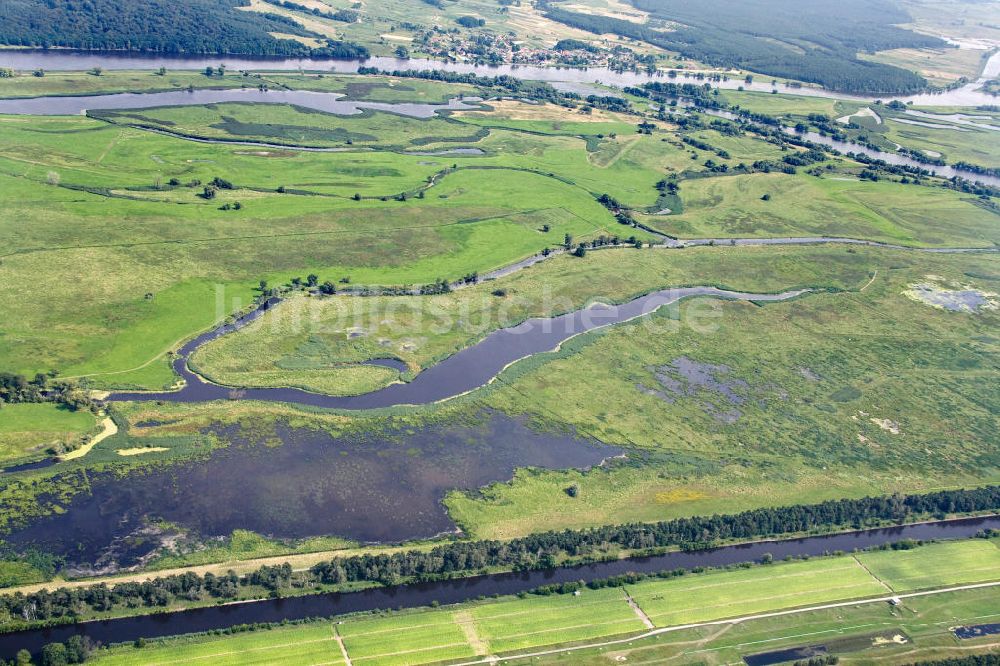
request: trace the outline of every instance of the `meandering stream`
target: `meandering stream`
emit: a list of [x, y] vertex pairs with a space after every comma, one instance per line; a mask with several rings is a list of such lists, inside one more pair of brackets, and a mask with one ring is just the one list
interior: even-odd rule
[[620, 305], [597, 305], [552, 318], [533, 318], [513, 327], [495, 331], [473, 346], [464, 349], [422, 372], [411, 382], [394, 384], [376, 391], [354, 396], [333, 396], [313, 393], [293, 388], [252, 388], [239, 390], [207, 382], [188, 367], [188, 359], [200, 346], [245, 325], [274, 305], [272, 300], [235, 323], [220, 327], [195, 338], [182, 347], [173, 363], [174, 370], [187, 383], [178, 391], [147, 393], [114, 393], [107, 399], [117, 401], [151, 401], [200, 402], [213, 400], [236, 399], [286, 402], [328, 408], [355, 410], [407, 405], [424, 405], [456, 397], [490, 383], [504, 368], [521, 359], [557, 349], [566, 340], [589, 331], [638, 318], [685, 298], [703, 296], [745, 301], [770, 302], [787, 300], [803, 294], [806, 290], [789, 291], [778, 294], [758, 294], [725, 290], [706, 286], [697, 286], [656, 291]]

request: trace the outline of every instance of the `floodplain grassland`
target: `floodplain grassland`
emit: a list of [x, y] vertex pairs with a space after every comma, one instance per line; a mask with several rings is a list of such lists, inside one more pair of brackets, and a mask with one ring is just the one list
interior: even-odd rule
[[776, 116], [806, 117], [810, 114], [823, 114], [833, 119], [856, 112], [864, 104], [857, 102], [853, 102], [831, 98], [797, 95], [792, 92], [780, 92], [781, 86], [776, 94], [752, 91], [722, 90], [719, 94], [720, 98], [730, 105], [755, 113]]
[[[422, 186], [429, 177], [452, 164], [414, 156], [363, 153], [333, 154], [269, 152], [203, 145], [132, 129], [113, 128], [85, 118], [4, 118], [3, 201], [11, 212], [3, 229], [12, 242], [0, 268], [5, 283], [16, 285], [5, 327], [14, 343], [5, 349], [2, 367], [29, 372], [57, 368], [66, 376], [136, 371], [129, 375], [108, 375], [104, 384], [158, 387], [172, 382], [168, 366], [155, 358], [182, 340], [252, 300], [252, 288], [261, 278], [277, 284], [311, 272], [335, 281], [347, 277], [360, 284], [423, 283], [498, 267], [562, 242], [565, 233], [582, 240], [621, 229], [587, 191], [547, 175], [515, 169], [493, 170], [484, 184], [481, 172], [461, 169], [446, 176], [425, 199], [381, 200]], [[16, 275], [41, 270], [70, 265], [78, 278], [55, 281], [65, 287], [49, 291], [43, 306]], [[220, 189], [212, 202], [197, 196], [202, 187], [170, 186], [168, 180], [208, 183], [218, 175], [238, 189]], [[218, 210], [222, 203], [242, 202], [240, 211]], [[328, 196], [294, 195], [298, 188]], [[372, 199], [350, 200], [355, 192]]]
[[25, 403], [4, 405], [0, 409], [0, 467], [21, 460], [41, 457], [45, 448], [59, 443], [66, 444], [77, 441], [95, 427], [95, 418], [89, 411], [83, 410], [74, 411], [53, 403]]
[[1000, 548], [995, 540], [979, 540], [969, 543], [941, 543], [929, 549], [918, 548], [900, 551], [879, 551], [857, 555], [860, 562], [876, 576], [898, 592], [910, 591], [950, 585], [973, 583], [1000, 576]]
[[865, 182], [849, 176], [817, 178], [813, 176], [757, 173], [686, 181], [681, 184], [680, 196], [684, 203], [684, 211], [678, 215], [648, 217], [643, 220], [668, 234], [684, 237], [748, 237], [825, 236], [861, 238], [911, 246], [992, 247], [1000, 243], [1000, 215], [977, 204], [975, 196], [939, 188], [901, 185], [887, 182]]
[[[910, 149], [918, 151], [931, 158], [942, 159], [950, 164], [961, 161], [989, 168], [1000, 167], [1000, 130], [996, 129], [1000, 124], [1000, 114], [962, 109], [961, 114], [969, 116], [961, 123], [956, 123], [945, 117], [933, 117], [941, 110], [934, 108], [924, 110], [930, 117], [891, 112], [885, 115], [885, 121], [878, 129], [880, 136], [890, 144], [900, 144]], [[978, 125], [990, 124], [992, 128]], [[974, 173], [968, 177], [975, 180]]]
[[[633, 234], [650, 240], [641, 230], [622, 227], [593, 199], [604, 191], [635, 207], [653, 206], [658, 196], [654, 186], [666, 171], [684, 169], [685, 154], [661, 135], [590, 138], [493, 130], [481, 144], [488, 155], [439, 158], [358, 150], [332, 154], [201, 144], [83, 118], [10, 116], [3, 118], [2, 201], [10, 212], [2, 229], [12, 242], [0, 270], [6, 283], [16, 285], [7, 332], [12, 343], [0, 365], [24, 372], [57, 369], [67, 376], [97, 375], [98, 385], [156, 388], [171, 384], [173, 375], [161, 354], [250, 301], [259, 279], [281, 284], [296, 274], [366, 284], [423, 283], [498, 267], [562, 242], [565, 233], [580, 241], [600, 236]], [[55, 278], [43, 308], [28, 292], [30, 283], [18, 277], [71, 265], [79, 279]], [[339, 117], [273, 105], [252, 107], [240, 108], [326, 128]], [[440, 138], [441, 127], [477, 132], [483, 129], [440, 118], [417, 122], [427, 140]], [[373, 113], [343, 122], [378, 124], [388, 122], [389, 114]], [[217, 189], [213, 200], [198, 196], [217, 177], [234, 186]], [[203, 111], [183, 108], [160, 110], [182, 116]], [[238, 203], [241, 210], [220, 210], [221, 205]], [[580, 122], [592, 131], [602, 123]]]
[[192, 363], [198, 371], [223, 384], [246, 386], [297, 386], [334, 394], [367, 387], [360, 377], [368, 377], [372, 386], [395, 381], [398, 373], [386, 368], [351, 365], [362, 361], [389, 356], [403, 360], [416, 372], [472, 344], [495, 329], [512, 326], [532, 317], [547, 317], [582, 308], [592, 301], [620, 303], [654, 290], [678, 286], [707, 284], [754, 292], [774, 292], [805, 286], [839, 289], [859, 288], [868, 278], [868, 268], [838, 249], [803, 247], [745, 248], [673, 250], [608, 249], [590, 253], [584, 260], [564, 255], [507, 277], [443, 295], [318, 298], [296, 295], [242, 330], [210, 342], [193, 354]]
[[93, 111], [91, 115], [119, 124], [146, 127], [190, 137], [235, 141], [256, 141], [289, 145], [322, 147], [343, 146], [419, 147], [443, 142], [474, 143], [486, 134], [475, 127], [441, 118], [420, 119], [397, 114], [365, 111], [354, 115], [335, 115], [287, 104], [259, 104], [232, 102], [197, 106], [148, 108], [137, 111]]
[[[649, 459], [629, 455], [630, 463], [585, 472], [519, 471], [511, 483], [495, 484], [471, 496], [455, 492], [445, 500], [452, 518], [479, 538], [507, 538], [543, 529], [578, 528], [592, 524], [718, 513], [770, 505], [991, 483], [1000, 477], [1000, 460], [992, 446], [998, 395], [991, 385], [995, 374], [997, 309], [984, 308], [971, 312], [950, 312], [904, 295], [911, 285], [937, 280], [948, 288], [996, 292], [998, 259], [993, 255], [942, 256], [887, 250], [840, 248], [806, 262], [813, 270], [843, 262], [864, 276], [855, 291], [810, 294], [784, 304], [720, 303], [698, 299], [662, 310], [645, 321], [619, 325], [566, 342], [559, 353], [539, 356], [511, 368], [481, 398], [494, 408], [568, 426], [606, 443], [645, 450]], [[575, 484], [580, 488], [574, 497], [564, 491]]]
[[[996, 614], [997, 587], [905, 599], [899, 607], [882, 602], [864, 603], [865, 598], [883, 598], [892, 594], [849, 554], [806, 560], [715, 570], [630, 584], [625, 587], [638, 608], [630, 606], [625, 588], [582, 589], [579, 594], [528, 595], [470, 602], [438, 608], [353, 616], [228, 636], [193, 636], [155, 640], [139, 650], [130, 645], [99, 650], [94, 661], [100, 666], [120, 666], [159, 663], [169, 655], [172, 663], [197, 663], [205, 659], [226, 659], [242, 650], [249, 663], [312, 664], [338, 662], [339, 652], [333, 636], [340, 635], [352, 663], [392, 666], [466, 660], [612, 639], [646, 632], [640, 613], [652, 619], [658, 629], [855, 600], [856, 604], [718, 626], [697, 627], [594, 650], [578, 647], [565, 656], [542, 657], [543, 663], [563, 663], [574, 658], [590, 664], [589, 655], [674, 655], [686, 664], [697, 655], [715, 665], [726, 656], [730, 663], [744, 655], [789, 645], [828, 641], [834, 655], [873, 649], [888, 652], [892, 660], [906, 648], [911, 657], [913, 649], [954, 650], [959, 646], [946, 627], [988, 621]], [[997, 548], [993, 541], [967, 540], [925, 545], [908, 552], [924, 553], [918, 566], [940, 571], [942, 558], [954, 554], [968, 560], [984, 546]], [[873, 634], [887, 634], [893, 630], [902, 631], [908, 643], [874, 641]], [[996, 569], [968, 578], [982, 583], [997, 580]], [[902, 552], [880, 550], [865, 557]], [[979, 640], [961, 643], [972, 646], [988, 644]]]
[[[193, 89], [257, 88], [262, 85], [269, 89], [304, 90], [345, 94], [345, 99], [375, 102], [409, 102], [444, 103], [455, 97], [475, 95], [480, 91], [473, 85], [384, 76], [335, 75], [330, 74], [256, 71], [246, 73], [230, 70], [221, 75], [217, 70], [209, 77], [203, 72], [185, 70], [167, 71], [163, 74], [147, 70], [107, 70], [96, 76], [91, 73], [76, 71], [46, 72], [44, 78], [22, 73], [0, 79], [0, 98], [105, 94], [124, 92], [154, 92]], [[225, 64], [225, 56], [220, 56], [220, 63]]]
[[832, 560], [811, 560], [803, 562], [785, 563], [775, 567], [713, 572], [697, 576], [688, 576], [662, 581], [655, 580], [626, 586], [629, 593], [657, 627], [682, 625], [728, 617], [737, 617], [802, 606], [817, 605], [843, 599], [860, 598], [884, 595], [887, 590], [851, 557], [843, 557]]

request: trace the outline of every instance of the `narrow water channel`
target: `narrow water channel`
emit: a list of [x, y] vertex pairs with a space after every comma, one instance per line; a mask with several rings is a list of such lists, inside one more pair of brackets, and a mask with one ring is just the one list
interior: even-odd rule
[[411, 382], [394, 384], [379, 390], [355, 396], [331, 396], [290, 388], [252, 388], [240, 390], [207, 382], [187, 366], [191, 354], [203, 344], [235, 329], [262, 315], [272, 302], [233, 325], [221, 327], [197, 337], [182, 347], [173, 363], [174, 371], [187, 382], [181, 390], [169, 392], [112, 393], [109, 401], [154, 401], [197, 402], [231, 399], [286, 402], [328, 408], [356, 410], [405, 405], [424, 405], [452, 398], [488, 384], [508, 365], [533, 355], [554, 350], [563, 342], [585, 332], [638, 318], [685, 298], [703, 296], [732, 300], [771, 302], [787, 300], [803, 294], [804, 290], [790, 291], [778, 294], [758, 294], [730, 291], [703, 286], [670, 289], [654, 292], [620, 305], [597, 305], [556, 317], [530, 319], [517, 326], [496, 331], [474, 345], [464, 349], [422, 372]]

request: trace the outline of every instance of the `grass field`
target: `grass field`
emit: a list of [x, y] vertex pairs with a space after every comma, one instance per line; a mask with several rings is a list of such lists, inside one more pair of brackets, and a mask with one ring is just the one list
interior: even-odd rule
[[82, 72], [47, 72], [44, 77], [32, 76], [28, 73], [0, 79], [0, 98], [32, 97], [36, 96], [104, 94], [122, 92], [151, 92], [175, 90], [214, 88], [256, 88], [262, 84], [271, 89], [308, 90], [342, 93], [346, 99], [379, 102], [412, 102], [443, 103], [454, 97], [465, 95], [475, 95], [479, 89], [470, 85], [390, 77], [280, 72], [253, 72], [246, 75], [232, 70], [221, 76], [217, 73], [210, 77], [201, 72], [191, 71], [167, 71], [163, 76], [154, 71], [108, 70], [97, 76]]
[[726, 617], [735, 617], [800, 606], [817, 605], [837, 600], [882, 595], [887, 591], [853, 558], [845, 557], [831, 561], [819, 560], [783, 564], [772, 569], [749, 569], [741, 571], [727, 571], [663, 581], [646, 582], [627, 586], [628, 592], [658, 627], [688, 624]]
[[[997, 397], [989, 378], [995, 374], [996, 310], [982, 310], [972, 315], [940, 311], [902, 295], [908, 286], [932, 275], [987, 291], [996, 289], [997, 259], [989, 255], [947, 258], [894, 251], [853, 251], [840, 248], [806, 262], [812, 269], [839, 264], [859, 277], [875, 276], [863, 292], [817, 293], [791, 302], [768, 304], [689, 302], [642, 323], [623, 325], [565, 344], [561, 353], [523, 363], [505, 374], [484, 400], [496, 408], [570, 426], [601, 441], [649, 451], [653, 459], [589, 472], [519, 472], [511, 484], [498, 484], [470, 497], [453, 492], [446, 501], [452, 516], [470, 532], [485, 538], [506, 538], [542, 529], [579, 528], [600, 520], [618, 522], [726, 512], [741, 508], [990, 482], [998, 478], [1000, 462], [989, 445]], [[581, 490], [572, 498], [562, 490], [577, 483]], [[803, 278], [788, 281], [786, 286], [811, 282]], [[596, 408], [593, 395], [603, 396]]]
[[[566, 233], [581, 241], [602, 234], [645, 234], [621, 226], [593, 199], [604, 191], [639, 209], [652, 206], [658, 198], [654, 186], [664, 173], [689, 168], [687, 154], [669, 142], [669, 127], [650, 135], [595, 136], [610, 121], [599, 113], [595, 122], [574, 121], [571, 130], [554, 128], [556, 109], [506, 106], [496, 112], [511, 123], [540, 123], [532, 133], [495, 129], [477, 143], [487, 155], [435, 157], [360, 150], [331, 154], [200, 144], [82, 118], [2, 118], [1, 200], [10, 212], [0, 226], [10, 240], [0, 277], [14, 287], [4, 333], [10, 342], [0, 354], [0, 366], [27, 372], [56, 369], [69, 376], [96, 374], [99, 385], [160, 387], [173, 381], [162, 355], [179, 342], [251, 301], [253, 287], [261, 278], [274, 284], [313, 272], [322, 278], [365, 284], [421, 283], [492, 269], [560, 243]], [[394, 115], [376, 113], [347, 119], [275, 105], [221, 105], [210, 109], [178, 108], [144, 111], [201, 130], [231, 111], [257, 123], [256, 132], [286, 134], [290, 128], [365, 133], [388, 142], [436, 141], [446, 136], [475, 135], [483, 128], [447, 119], [415, 120], [409, 135]], [[986, 210], [913, 187], [892, 201], [902, 212], [873, 213], [856, 203], [844, 208], [846, 230], [865, 237], [898, 237], [909, 223], [921, 234], [923, 221], [905, 206], [962, 214], [958, 221], [969, 229], [962, 238], [922, 234], [925, 243], [973, 241]], [[711, 135], [732, 153], [732, 160], [750, 160], [774, 151], [768, 143]], [[363, 96], [397, 90], [381, 79], [374, 81], [338, 81], [335, 85]], [[47, 292], [44, 307], [31, 296], [31, 282], [22, 277], [53, 270], [54, 289]], [[689, 199], [684, 220], [717, 215], [712, 202]], [[202, 186], [219, 176], [236, 189], [220, 189], [212, 201], [200, 197]], [[344, 377], [359, 391], [387, 377]], [[69, 281], [58, 274], [60, 265], [80, 268], [84, 278]], [[694, 231], [708, 231], [701, 222], [683, 222]], [[221, 204], [238, 202], [242, 210], [219, 210]], [[396, 83], [418, 92], [423, 82]], [[729, 179], [694, 180], [688, 187]], [[878, 209], [881, 193], [864, 204]], [[534, 114], [548, 115], [548, 120], [519, 119]], [[441, 89], [429, 88], [425, 95], [442, 95]], [[611, 126], [629, 129], [619, 118]], [[589, 132], [587, 141], [571, 134]], [[673, 231], [673, 218], [662, 218]], [[409, 192], [406, 202], [393, 199]]]
[[475, 606], [470, 613], [473, 620], [476, 634], [488, 645], [490, 654], [499, 654], [554, 644], [582, 641], [599, 637], [639, 632], [645, 627], [628, 603], [621, 588], [609, 588], [600, 590], [583, 590], [579, 596], [567, 595], [522, 599]]
[[646, 218], [666, 233], [683, 237], [724, 237], [833, 236], [869, 239], [914, 246], [992, 247], [1000, 241], [1000, 216], [975, 204], [975, 197], [943, 189], [901, 186], [893, 183], [870, 183], [847, 177], [836, 178], [801, 175], [791, 177], [781, 174], [754, 174], [685, 181], [680, 188], [685, 211], [681, 214]]
[[905, 551], [882, 551], [861, 554], [858, 558], [873, 574], [897, 591], [908, 591], [950, 585], [972, 583], [994, 578], [1000, 575], [1000, 549], [996, 541], [983, 541], [964, 543], [948, 543]]
[[[949, 164], [962, 161], [990, 168], [1000, 166], [1000, 130], [976, 125], [991, 124], [994, 128], [1000, 125], [1000, 114], [975, 111], [962, 123], [956, 123], [945, 117], [933, 117], [939, 109], [928, 109], [931, 117], [894, 113], [888, 114], [880, 133], [887, 142], [900, 144], [911, 149], [919, 151], [930, 157], [943, 159]], [[972, 110], [963, 108], [964, 113]]]
[[345, 663], [335, 638], [333, 627], [328, 622], [279, 628], [267, 631], [240, 634], [224, 637], [202, 638], [180, 638], [172, 640], [166, 649], [158, 645], [145, 649], [118, 649], [109, 654], [102, 654], [97, 662], [109, 666], [128, 666], [166, 662], [195, 664], [209, 663], [225, 666], [238, 666], [246, 664], [329, 664], [333, 666]]
[[[578, 649], [568, 653], [543, 657], [533, 662], [550, 665], [596, 666], [618, 661], [643, 664], [664, 663], [691, 665], [722, 666], [741, 662], [744, 656], [795, 647], [825, 644], [841, 662], [885, 664], [889, 666], [993, 652], [997, 647], [995, 636], [959, 641], [949, 629], [954, 626], [996, 622], [1000, 593], [996, 587], [909, 599], [899, 608], [880, 602], [751, 621], [731, 626], [685, 630], [598, 649]], [[890, 638], [897, 635], [905, 636], [905, 642], [895, 642]]]
[[[158, 663], [269, 663], [299, 665], [343, 662], [334, 635], [340, 635], [351, 662], [381, 666], [410, 665], [467, 660], [646, 632], [638, 612], [629, 605], [624, 588], [584, 589], [577, 595], [528, 596], [466, 603], [440, 608], [351, 617], [335, 622], [316, 622], [230, 636], [186, 637], [153, 641], [146, 648], [120, 647], [100, 651], [94, 661], [101, 666], [135, 666]], [[898, 607], [879, 602], [750, 621], [722, 628], [709, 626], [670, 633], [601, 650], [575, 650], [571, 655], [547, 657], [544, 663], [592, 663], [588, 655], [648, 655], [699, 656], [713, 663], [782, 646], [828, 641], [835, 653], [878, 649], [894, 654], [901, 645], [876, 646], [863, 636], [899, 630], [921, 650], [957, 649], [956, 639], [944, 640], [947, 626], [988, 621], [996, 615], [997, 588], [907, 599]], [[887, 590], [850, 555], [715, 571], [629, 585], [627, 591], [641, 610], [661, 628], [746, 615], [870, 597], [886, 597]], [[971, 560], [995, 542], [970, 540], [924, 546], [909, 552], [923, 554], [912, 560], [914, 568], [940, 566], [941, 559], [955, 556]], [[967, 578], [979, 581], [996, 579], [997, 569]], [[882, 553], [864, 553], [866, 561]], [[986, 645], [981, 639], [963, 645]]]
[[[600, 233], [617, 233], [617, 224], [589, 193], [546, 175], [517, 170], [492, 171], [485, 192], [479, 171], [459, 171], [447, 176], [426, 199], [351, 201], [353, 193], [389, 195], [416, 187], [446, 164], [419, 164], [427, 158], [371, 154], [328, 155], [304, 153], [273, 156], [247, 155], [245, 150], [206, 146], [132, 130], [121, 130], [78, 119], [42, 120], [45, 133], [31, 131], [24, 119], [8, 119], [7, 146], [2, 162], [3, 198], [11, 213], [1, 225], [12, 242], [0, 268], [4, 281], [16, 285], [4, 331], [10, 342], [0, 364], [13, 370], [59, 369], [66, 376], [144, 369], [142, 373], [104, 379], [106, 384], [158, 386], [171, 381], [166, 365], [153, 360], [180, 340], [209, 325], [252, 298], [251, 288], [262, 278], [276, 284], [313, 271], [333, 281], [348, 276], [357, 283], [421, 283], [501, 266], [561, 241], [566, 232], [581, 240]], [[86, 276], [49, 292], [43, 305], [30, 295], [31, 287], [16, 276], [43, 270], [73, 266]], [[216, 174], [229, 179], [242, 189], [224, 191], [211, 203], [194, 195], [200, 188], [173, 188], [149, 193], [150, 185], [176, 178], [209, 182]], [[302, 185], [328, 196], [299, 196], [275, 192], [281, 185], [291, 190]], [[221, 202], [242, 200], [242, 211], [218, 211]], [[80, 137], [71, 145], [59, 144], [62, 131]], [[77, 187], [109, 188], [95, 193], [81, 192]], [[118, 341], [112, 349], [104, 343], [111, 335]], [[109, 201], [117, 213], [108, 217]], [[38, 224], [16, 224], [25, 218]], [[27, 142], [15, 147], [19, 135]]]
[[340, 624], [337, 628], [351, 657], [352, 663], [375, 664], [390, 666], [417, 663], [425, 663], [450, 659], [474, 657], [477, 653], [467, 641], [466, 635], [452, 612], [442, 611], [397, 615], [368, 620], [361, 619]]
[[0, 467], [19, 460], [39, 457], [43, 450], [57, 443], [69, 444], [77, 441], [95, 427], [95, 417], [88, 411], [71, 411], [51, 403], [40, 404], [16, 404], [4, 405], [0, 410]]
[[[704, 261], [709, 250], [678, 252], [658, 250], [614, 249], [591, 253], [584, 261], [564, 255], [496, 282], [487, 282], [445, 295], [373, 297], [360, 300], [349, 297], [322, 298], [294, 297], [241, 331], [216, 340], [196, 352], [192, 360], [198, 371], [225, 384], [255, 386], [295, 385], [330, 393], [349, 393], [397, 380], [397, 372], [382, 367], [344, 365], [388, 355], [404, 360], [416, 371], [471, 345], [495, 329], [512, 326], [530, 317], [550, 316], [581, 308], [592, 300], [623, 302], [648, 291], [685, 284], [716, 284], [749, 291], [772, 292], [805, 285], [838, 288], [860, 287], [867, 279], [866, 269], [855, 266], [850, 255], [822, 248], [718, 248], [711, 262]], [[821, 268], [815, 267], [815, 260], [824, 260]], [[502, 288], [502, 296], [491, 293]]]

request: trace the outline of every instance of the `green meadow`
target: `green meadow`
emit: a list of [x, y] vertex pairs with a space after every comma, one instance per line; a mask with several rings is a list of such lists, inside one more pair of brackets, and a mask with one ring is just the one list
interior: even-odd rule
[[[270, 89], [301, 90], [340, 93], [347, 99], [377, 102], [412, 102], [443, 103], [456, 96], [474, 95], [479, 91], [475, 86], [391, 77], [360, 77], [352, 75], [258, 71], [244, 73], [230, 69], [223, 75], [216, 73], [209, 77], [203, 72], [185, 70], [149, 71], [107, 70], [98, 75], [77, 71], [47, 72], [43, 78], [24, 74], [0, 79], [0, 98], [105, 94], [128, 92], [157, 92], [174, 90], [247, 88], [256, 89], [263, 85]], [[220, 64], [225, 64], [225, 57], [220, 57]]]
[[689, 180], [682, 183], [680, 195], [685, 207], [681, 214], [646, 218], [657, 228], [669, 234], [682, 237], [749, 237], [824, 236], [860, 238], [911, 246], [991, 247], [1000, 243], [1000, 216], [989, 208], [981, 206], [975, 196], [939, 188], [901, 185], [888, 182], [868, 182], [843, 174], [818, 178], [813, 175], [758, 174]]
[[[101, 666], [127, 666], [158, 663], [264, 663], [299, 665], [344, 662], [337, 636], [352, 663], [388, 666], [474, 661], [492, 655], [501, 656], [638, 636], [648, 631], [642, 617], [650, 618], [658, 629], [720, 621], [729, 618], [858, 600], [856, 604], [732, 623], [724, 632], [711, 625], [678, 630], [647, 638], [636, 638], [598, 649], [579, 647], [564, 655], [541, 657], [543, 663], [591, 663], [590, 654], [605, 659], [627, 653], [629, 660], [671, 654], [686, 662], [695, 655], [715, 665], [721, 659], [797, 644], [828, 641], [833, 654], [878, 650], [894, 654], [913, 644], [874, 640], [871, 636], [900, 632], [920, 649], [938, 650], [957, 643], [944, 641], [946, 626], [987, 621], [996, 616], [997, 587], [904, 599], [900, 606], [862, 600], [885, 597], [892, 592], [865, 570], [852, 555], [840, 556], [717, 570], [594, 590], [583, 587], [579, 594], [528, 595], [463, 603], [446, 607], [360, 615], [223, 636], [189, 636], [150, 641], [145, 647], [121, 646], [99, 650], [94, 661]], [[940, 571], [942, 558], [954, 556], [967, 560], [996, 545], [991, 541], [969, 540], [922, 546], [911, 551], [914, 570]], [[859, 555], [867, 564], [881, 554], [893, 555], [902, 551], [879, 551]], [[986, 582], [996, 580], [997, 569], [967, 579]], [[970, 646], [984, 645], [984, 640], [975, 640]]]
[[873, 574], [897, 591], [911, 591], [942, 586], [974, 583], [997, 576], [1000, 571], [1000, 550], [996, 541], [978, 540], [970, 543], [943, 543], [928, 549], [917, 548], [903, 551], [880, 551], [858, 555], [858, 559]]
[[[382, 147], [447, 146], [456, 136], [485, 151], [481, 156], [424, 156], [346, 145], [347, 152], [323, 153], [248, 146], [207, 145], [87, 118], [10, 116], [1, 118], [0, 199], [10, 214], [0, 224], [10, 241], [0, 275], [12, 288], [0, 301], [14, 316], [4, 323], [0, 365], [23, 372], [56, 369], [68, 376], [89, 376], [100, 386], [161, 387], [173, 381], [163, 353], [250, 302], [260, 279], [276, 285], [313, 272], [323, 280], [349, 280], [356, 284], [420, 284], [490, 270], [562, 243], [567, 233], [578, 241], [605, 235], [650, 237], [640, 230], [621, 226], [594, 199], [605, 192], [639, 211], [658, 205], [655, 184], [667, 173], [687, 173], [693, 166], [676, 130], [664, 125], [650, 135], [635, 134], [624, 116], [601, 112], [563, 122], [558, 108], [501, 102], [492, 110], [417, 121], [378, 111], [344, 118], [280, 105], [224, 105], [151, 109], [135, 113], [188, 133], [218, 132], [232, 138], [300, 140], [303, 133], [374, 136]], [[759, 174], [681, 180], [682, 214], [644, 217], [665, 232], [684, 236], [833, 234], [920, 245], [993, 245], [995, 213], [956, 193], [929, 187]], [[748, 136], [731, 137], [699, 129], [697, 135], [729, 151], [732, 163], [776, 156], [776, 147]], [[374, 80], [317, 79], [357, 95], [417, 94], [426, 82]], [[50, 273], [54, 285], [41, 308], [25, 275]], [[342, 391], [359, 391], [390, 378], [352, 373]], [[202, 197], [204, 187], [218, 178], [234, 189], [217, 188], [213, 199]], [[422, 93], [442, 99], [444, 83]], [[266, 382], [288, 382], [274, 374]], [[72, 265], [73, 278], [60, 272]]]
[[728, 617], [738, 617], [782, 609], [822, 604], [844, 599], [884, 596], [886, 589], [850, 556], [831, 561], [814, 560], [784, 564], [770, 568], [757, 568], [738, 571], [720, 571], [697, 576], [686, 576], [666, 581], [652, 581], [627, 586], [628, 593], [658, 627], [682, 625]]
[[528, 318], [553, 316], [581, 308], [594, 301], [621, 303], [653, 290], [675, 286], [707, 284], [758, 292], [774, 292], [808, 286], [841, 289], [861, 286], [868, 278], [866, 266], [859, 266], [855, 256], [827, 248], [726, 248], [679, 251], [656, 249], [610, 249], [592, 252], [584, 259], [563, 255], [510, 276], [446, 294], [431, 296], [383, 296], [360, 299], [342, 296], [319, 298], [297, 294], [246, 328], [205, 345], [191, 359], [197, 371], [223, 384], [246, 386], [295, 386], [328, 393], [363, 392], [398, 379], [398, 372], [385, 368], [353, 365], [366, 360], [389, 356], [402, 359], [415, 373], [474, 343], [498, 328], [513, 326]]
[[891, 666], [977, 654], [987, 654], [995, 649], [995, 637], [989, 636], [968, 640], [958, 640], [951, 631], [951, 627], [996, 621], [1000, 590], [993, 588], [957, 592], [907, 599], [900, 608], [881, 602], [862, 604], [754, 620], [724, 627], [705, 627], [678, 631], [601, 648], [585, 648], [539, 658], [535, 663], [551, 665], [595, 666], [620, 661], [631, 663], [666, 663], [718, 666], [742, 662], [743, 656], [802, 646], [826, 645], [830, 654], [839, 657], [841, 662], [885, 664]]
[[[452, 172], [451, 163], [385, 153], [275, 153], [199, 144], [131, 129], [119, 129], [88, 119], [10, 117], [3, 119], [2, 198], [10, 213], [2, 224], [11, 241], [0, 269], [4, 283], [13, 285], [3, 307], [14, 316], [4, 322], [5, 345], [0, 365], [24, 372], [56, 368], [65, 375], [107, 375], [103, 384], [157, 386], [171, 383], [166, 365], [155, 358], [249, 302], [260, 279], [276, 284], [313, 272], [332, 280], [348, 279], [361, 284], [419, 284], [499, 267], [562, 242], [566, 233], [580, 240], [619, 233], [619, 226], [587, 191], [550, 174], [518, 167], [491, 170], [486, 188], [478, 166], [469, 159]], [[41, 304], [20, 276], [46, 269], [57, 286]], [[237, 189], [221, 189], [211, 202], [200, 197], [202, 186], [220, 176]], [[424, 196], [397, 201], [395, 195], [425, 189], [429, 177], [448, 171]], [[238, 201], [241, 210], [220, 210], [220, 205]]]
[[[645, 320], [616, 326], [566, 342], [558, 353], [532, 358], [509, 369], [481, 398], [493, 408], [565, 425], [601, 441], [648, 453], [629, 462], [586, 472], [519, 471], [511, 483], [497, 484], [470, 496], [453, 492], [446, 501], [452, 516], [470, 532], [481, 538], [506, 538], [543, 529], [580, 528], [598, 521], [623, 522], [715, 513], [762, 506], [996, 482], [1000, 461], [989, 447], [998, 395], [990, 380], [995, 372], [997, 310], [985, 308], [970, 313], [941, 310], [905, 294], [911, 285], [937, 281], [948, 289], [970, 288], [995, 293], [998, 263], [994, 255], [935, 255], [833, 246], [798, 262], [786, 255], [791, 274], [782, 285], [788, 288], [814, 285], [821, 290], [788, 302], [762, 304], [695, 299], [663, 310]], [[854, 272], [843, 291], [827, 291], [822, 268]], [[719, 247], [697, 250], [708, 266], [741, 249]], [[751, 289], [755, 285], [725, 279], [725, 286]], [[795, 276], [795, 265], [820, 272]], [[563, 491], [576, 483], [581, 491], [573, 498]], [[763, 262], [772, 248], [759, 248]]]
[[36, 404], [26, 403], [0, 406], [0, 466], [23, 459], [40, 457], [46, 449], [55, 444], [61, 443], [65, 444], [74, 443], [94, 428], [96, 422], [94, 416], [86, 410], [74, 411], [52, 404]]

